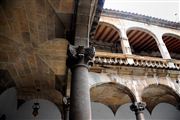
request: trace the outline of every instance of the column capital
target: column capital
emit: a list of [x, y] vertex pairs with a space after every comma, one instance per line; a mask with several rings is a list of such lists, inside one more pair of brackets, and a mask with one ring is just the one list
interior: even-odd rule
[[135, 112], [140, 112], [144, 110], [146, 106], [146, 103], [144, 102], [137, 102], [133, 103], [130, 107], [131, 110]]
[[94, 47], [90, 47], [78, 46], [69, 45], [68, 52], [68, 59], [67, 63], [70, 68], [74, 67], [76, 65], [84, 65], [88, 66], [89, 65], [91, 60], [92, 60], [95, 55], [95, 49]]

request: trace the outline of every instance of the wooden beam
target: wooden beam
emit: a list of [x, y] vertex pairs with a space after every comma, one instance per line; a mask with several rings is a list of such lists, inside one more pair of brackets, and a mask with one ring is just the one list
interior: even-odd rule
[[100, 40], [100, 36], [105, 26], [103, 26], [101, 25], [97, 34], [96, 40], [100, 41], [98, 40]]
[[99, 40], [102, 41], [103, 41], [103, 37], [102, 37], [107, 28], [107, 26], [105, 26], [103, 30], [101, 32], [99, 36]]
[[142, 40], [141, 44], [138, 44], [138, 48], [139, 50], [144, 49], [145, 46], [146, 48], [147, 44], [151, 43], [153, 38], [151, 37], [153, 36], [149, 36], [147, 39], [143, 40]]
[[111, 28], [110, 27], [106, 27], [108, 28], [104, 31], [104, 33], [101, 37], [102, 39], [100, 40], [106, 41], [106, 36], [108, 36]]
[[131, 40], [129, 41], [133, 41], [133, 37], [139, 32], [136, 30], [134, 30], [134, 32], [131, 37], [127, 38]]
[[112, 28], [110, 29], [112, 29], [108, 35], [109, 36], [105, 36], [107, 37], [106, 41], [109, 41], [110, 39], [116, 31]]
[[133, 29], [132, 32], [127, 36], [129, 40], [130, 43], [131, 41], [132, 36], [133, 38], [134, 33], [136, 33], [135, 29], [134, 31]]
[[111, 42], [115, 35], [119, 33], [116, 31], [108, 41], [109, 42]]
[[133, 46], [137, 44], [135, 43], [138, 43], [141, 39], [144, 34], [144, 32], [138, 32], [138, 34], [132, 39], [132, 43], [131, 43]]

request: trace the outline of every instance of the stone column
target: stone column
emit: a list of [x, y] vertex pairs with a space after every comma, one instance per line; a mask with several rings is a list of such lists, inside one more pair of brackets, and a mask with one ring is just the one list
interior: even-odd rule
[[122, 50], [124, 54], [128, 54], [131, 55], [132, 54], [130, 46], [128, 39], [129, 38], [121, 37], [121, 41], [120, 39], [121, 43]]
[[144, 116], [143, 111], [145, 108], [146, 104], [143, 102], [134, 102], [130, 107], [131, 110], [135, 112], [136, 118], [136, 120], [145, 120]]
[[[123, 54], [132, 55], [132, 54], [129, 42], [127, 37], [121, 37], [121, 38], [120, 42], [121, 40], [121, 45], [123, 53]], [[127, 58], [127, 60], [129, 64], [133, 64], [134, 62], [132, 58]]]
[[175, 67], [173, 62], [171, 61], [171, 57], [167, 48], [161, 36], [159, 37], [158, 37], [157, 41], [158, 43], [157, 44], [161, 54], [163, 58], [163, 59], [167, 59], [168, 61], [168, 66], [174, 68]]
[[160, 34], [158, 37], [157, 35], [157, 45], [163, 58], [166, 59], [171, 59], [169, 52]]
[[74, 47], [70, 45], [69, 47], [68, 56], [69, 54], [68, 62], [70, 66], [72, 73], [71, 87], [70, 102], [70, 120], [91, 120], [91, 111], [90, 94], [89, 88], [88, 73], [88, 66], [90, 59], [91, 61], [95, 54], [95, 49], [93, 48], [84, 48], [83, 46], [75, 47]]

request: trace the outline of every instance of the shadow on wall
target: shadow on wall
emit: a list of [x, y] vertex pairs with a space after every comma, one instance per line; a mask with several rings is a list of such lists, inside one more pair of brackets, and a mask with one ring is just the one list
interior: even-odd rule
[[61, 114], [57, 107], [51, 102], [47, 100], [40, 99], [36, 100], [34, 99], [26, 102], [20, 106], [18, 110], [17, 109], [17, 103], [16, 90], [15, 88], [11, 88], [7, 90], [0, 95], [0, 120], [34, 120], [34, 118], [32, 114], [33, 111], [32, 106], [34, 103], [35, 102], [41, 103], [40, 104], [40, 108], [38, 112], [39, 113], [37, 117], [38, 120], [61, 120]]
[[[113, 113], [110, 108], [100, 103], [93, 102], [91, 103], [92, 109], [92, 120], [121, 120], [119, 119], [126, 120], [136, 120], [134, 112], [131, 111], [129, 105], [130, 107], [131, 103], [128, 103], [121, 106], [117, 111], [115, 115], [113, 115]], [[151, 116], [150, 114], [146, 109], [144, 112], [145, 120], [179, 120], [180, 116], [180, 111], [179, 111], [173, 106], [167, 103], [161, 103], [157, 105], [154, 110], [153, 109]]]

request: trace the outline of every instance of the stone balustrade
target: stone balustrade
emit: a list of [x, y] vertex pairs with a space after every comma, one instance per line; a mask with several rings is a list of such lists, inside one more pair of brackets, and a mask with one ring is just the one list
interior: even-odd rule
[[[93, 61], [95, 64], [110, 65], [121, 65], [132, 66], [143, 67], [160, 68], [171, 69], [180, 70], [180, 60], [176, 60], [172, 59], [172, 60], [160, 58], [146, 56], [130, 55], [123, 54], [117, 53], [98, 52], [97, 51], [95, 57]], [[129, 63], [128, 60], [129, 59], [133, 59], [134, 62], [133, 63]], [[170, 66], [169, 63], [175, 64], [173, 65], [175, 66]]]

